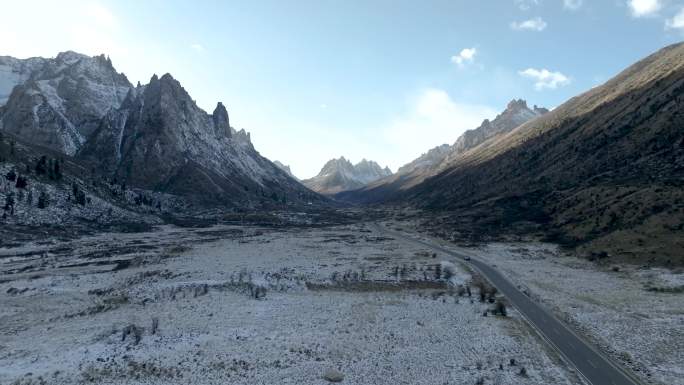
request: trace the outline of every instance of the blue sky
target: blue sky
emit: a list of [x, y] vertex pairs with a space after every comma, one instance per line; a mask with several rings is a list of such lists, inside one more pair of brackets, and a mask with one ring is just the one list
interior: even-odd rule
[[355, 162], [365, 157], [395, 169], [434, 146], [453, 142], [464, 130], [476, 127], [484, 117], [493, 118], [512, 98], [524, 98], [531, 104], [554, 107], [573, 96], [599, 84], [637, 60], [666, 45], [684, 38], [684, 0], [473, 0], [429, 1], [377, 0], [144, 1], [68, 0], [61, 2], [0, 0], [3, 14], [0, 26], [0, 55], [50, 57], [69, 49], [89, 54], [108, 53], [119, 71], [125, 72], [131, 81], [147, 82], [153, 73], [170, 73], [179, 80], [201, 107], [211, 112], [219, 100], [227, 106], [233, 127], [250, 130], [255, 147], [265, 156], [291, 165], [296, 176], [313, 177], [327, 159], [343, 155]]

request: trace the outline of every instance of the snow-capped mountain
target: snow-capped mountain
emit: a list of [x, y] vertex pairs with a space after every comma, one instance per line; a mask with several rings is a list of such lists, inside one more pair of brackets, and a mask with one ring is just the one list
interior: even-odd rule
[[317, 176], [303, 181], [304, 185], [317, 192], [325, 194], [334, 194], [343, 191], [351, 190], [359, 188], [367, 184], [392, 174], [391, 170], [387, 167], [383, 168], [375, 162], [364, 159], [355, 165], [343, 157], [331, 160], [326, 163]]
[[1, 92], [14, 85], [6, 104], [0, 108], [0, 129], [25, 143], [48, 148], [70, 156], [98, 174], [125, 183], [130, 186], [188, 197], [204, 202], [220, 202], [242, 207], [249, 207], [266, 202], [288, 203], [321, 199], [253, 149], [249, 133], [231, 127], [226, 107], [219, 102], [211, 115], [201, 109], [178, 82], [169, 74], [160, 77], [153, 76], [147, 85], [131, 86], [124, 74], [117, 73], [110, 60], [103, 55], [91, 57], [72, 52], [63, 52], [53, 59], [34, 59], [20, 60], [2, 57]]
[[6, 57], [0, 58], [0, 97], [10, 89], [0, 120], [0, 128], [34, 144], [54, 149], [69, 155], [74, 155], [97, 127], [101, 119], [108, 110], [118, 108], [132, 86], [125, 75], [116, 72], [110, 60], [103, 55], [91, 57], [68, 51], [59, 54], [53, 59], [34, 58], [23, 60]]

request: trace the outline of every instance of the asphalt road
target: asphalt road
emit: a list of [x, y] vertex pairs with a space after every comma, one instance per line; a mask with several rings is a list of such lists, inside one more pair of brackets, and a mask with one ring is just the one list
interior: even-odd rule
[[[613, 362], [598, 352], [598, 348], [593, 347], [570, 330], [564, 323], [552, 316], [550, 312], [524, 294], [496, 269], [470, 255], [470, 260], [465, 262], [470, 264], [489, 280], [528, 321], [544, 339], [564, 357], [566, 361], [570, 362], [588, 382], [594, 385], [638, 385], [639, 383]], [[466, 254], [445, 249], [436, 244], [426, 242], [408, 237], [398, 232], [379, 226], [381, 230], [403, 240], [421, 245], [443, 254], [465, 260]]]

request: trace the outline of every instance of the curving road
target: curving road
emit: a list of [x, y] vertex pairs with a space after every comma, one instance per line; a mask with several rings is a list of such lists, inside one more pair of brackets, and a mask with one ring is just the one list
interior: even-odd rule
[[625, 371], [573, 332], [563, 323], [557, 319], [541, 305], [533, 301], [524, 294], [496, 269], [473, 257], [461, 252], [455, 252], [444, 248], [439, 245], [411, 238], [398, 232], [387, 229], [377, 224], [379, 230], [408, 242], [421, 245], [444, 254], [464, 260], [469, 257], [468, 262], [492, 283], [524, 317], [533, 328], [554, 348], [564, 357], [566, 361], [570, 362], [589, 383], [595, 385], [638, 385], [641, 383]]

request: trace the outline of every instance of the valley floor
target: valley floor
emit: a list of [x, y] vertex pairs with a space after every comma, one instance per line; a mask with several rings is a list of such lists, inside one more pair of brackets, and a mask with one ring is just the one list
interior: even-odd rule
[[343, 384], [577, 384], [580, 380], [531, 331], [514, 309], [506, 316], [482, 315], [493, 307], [458, 289], [468, 287], [473, 277], [464, 266], [443, 262], [420, 249], [376, 233], [373, 227], [361, 224], [314, 229], [270, 229], [218, 226], [206, 229], [184, 229], [162, 225], [149, 233], [95, 235], [73, 240], [56, 240], [0, 248], [0, 384], [144, 383], [178, 384], [321, 384], [344, 377]]
[[[559, 317], [571, 325], [590, 341], [623, 365], [630, 368], [643, 382], [667, 385], [684, 384], [684, 279], [684, 269], [671, 270], [654, 267], [643, 267], [621, 264], [600, 265], [565, 253], [553, 244], [526, 242], [492, 243], [468, 247], [438, 242], [446, 247], [472, 255], [495, 266], [512, 281], [527, 291], [530, 296], [543, 303]], [[410, 234], [417, 230], [414, 224], [396, 223], [391, 226], [403, 226]]]

